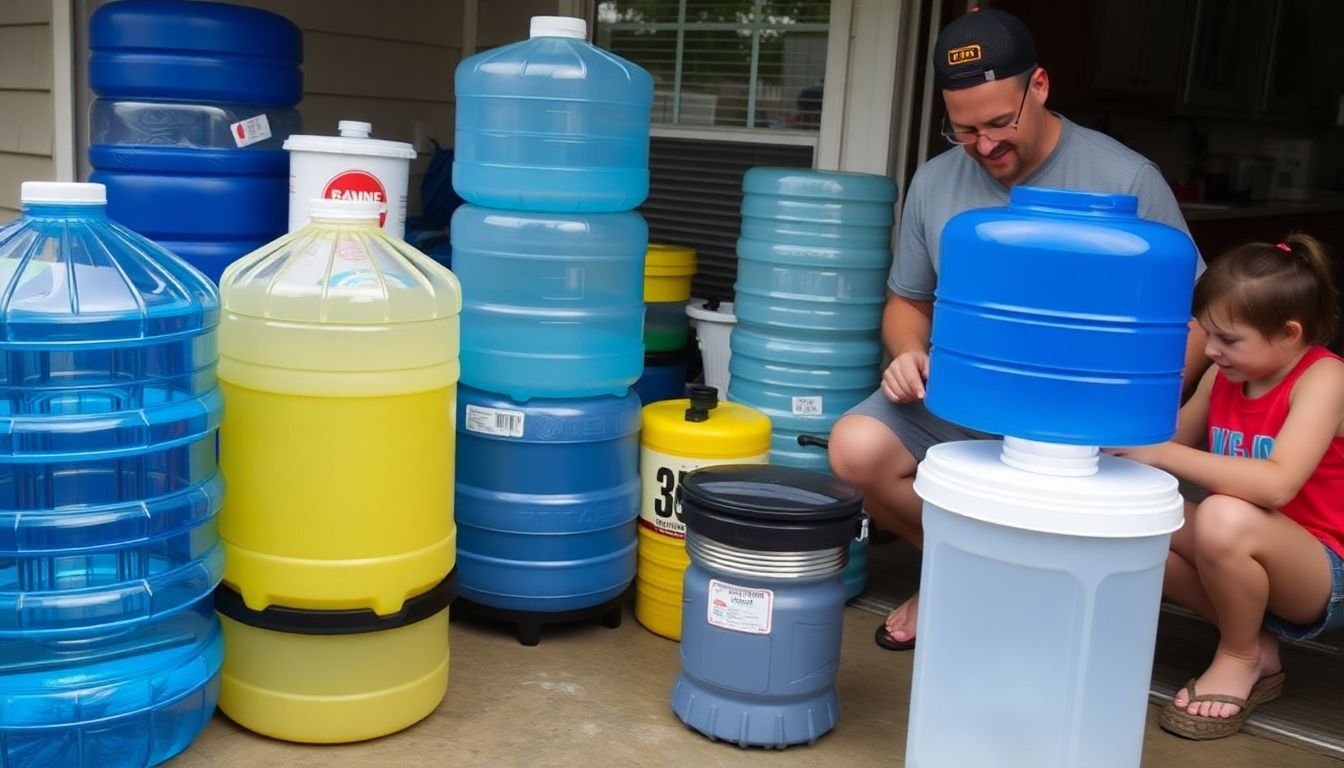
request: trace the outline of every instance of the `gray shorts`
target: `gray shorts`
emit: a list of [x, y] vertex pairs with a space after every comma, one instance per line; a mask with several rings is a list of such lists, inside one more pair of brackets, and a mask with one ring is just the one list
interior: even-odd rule
[[889, 428], [918, 461], [923, 461], [928, 448], [939, 443], [955, 441], [995, 439], [999, 436], [963, 427], [944, 420], [929, 411], [922, 400], [899, 404], [891, 402], [880, 389], [850, 409], [845, 415], [860, 414], [876, 419]]

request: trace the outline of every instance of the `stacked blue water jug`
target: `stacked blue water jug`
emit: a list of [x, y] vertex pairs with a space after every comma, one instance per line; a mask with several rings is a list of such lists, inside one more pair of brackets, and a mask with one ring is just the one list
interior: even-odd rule
[[460, 607], [516, 622], [522, 643], [536, 644], [543, 624], [601, 615], [613, 627], [620, 621], [620, 599], [635, 574], [640, 401], [629, 389], [642, 373], [643, 262], [649, 236], [642, 217], [631, 210], [646, 198], [652, 78], [645, 70], [586, 42], [586, 22], [575, 17], [534, 17], [529, 39], [469, 57], [456, 70], [457, 115], [453, 188], [466, 202], [451, 219], [452, 264], [463, 290], [455, 514], [459, 532]]
[[[754, 168], [745, 175], [734, 311], [738, 321], [732, 333], [728, 399], [763, 410], [773, 424], [770, 464], [830, 472], [826, 452], [809, 442], [822, 444], [837, 419], [876, 389], [880, 378], [882, 355], [880, 332], [897, 188], [889, 178], [865, 174], [765, 168]], [[853, 541], [844, 579], [849, 599], [863, 592], [868, 577], [867, 540]]]
[[214, 449], [223, 402], [215, 379], [218, 298], [212, 283], [170, 253], [107, 218], [103, 185], [29, 182], [22, 187], [23, 216], [0, 231], [0, 546], [0, 763], [7, 768], [61, 766], [136, 768], [161, 763], [185, 748], [210, 718], [217, 700], [223, 641], [210, 597], [223, 572], [215, 522], [223, 492]]
[[262, 10], [218, 3], [165, 0], [126, 0], [101, 6], [90, 18], [90, 85], [97, 97], [90, 109], [90, 146], [91, 180], [108, 186], [110, 215], [118, 222], [172, 250], [216, 282], [228, 263], [287, 232], [289, 159], [281, 144], [301, 127], [295, 107], [302, 97], [301, 30], [284, 18]]

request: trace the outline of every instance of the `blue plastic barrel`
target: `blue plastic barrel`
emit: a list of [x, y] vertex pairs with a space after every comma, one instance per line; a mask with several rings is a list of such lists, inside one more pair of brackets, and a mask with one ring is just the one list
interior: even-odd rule
[[6, 765], [144, 766], [159, 763], [184, 748], [214, 710], [220, 660], [218, 628], [207, 598], [222, 576], [222, 556], [215, 529], [223, 488], [216, 464], [216, 438], [223, 404], [215, 380], [218, 298], [212, 284], [185, 262], [107, 218], [101, 184], [27, 183], [22, 188], [23, 217], [0, 231], [0, 539], [0, 737]]
[[1016, 186], [1008, 206], [964, 212], [949, 221], [940, 240], [943, 257], [935, 306], [927, 405], [940, 417], [974, 429], [1046, 442], [1085, 445], [1142, 445], [1164, 441], [1174, 434], [1197, 257], [1190, 237], [1172, 227], [1138, 218], [1136, 197]]
[[633, 389], [643, 404], [664, 400], [686, 398], [687, 372], [686, 349], [667, 352], [650, 352], [645, 354], [645, 367], [639, 380], [634, 384]]
[[634, 209], [648, 194], [648, 152], [653, 83], [648, 71], [586, 41], [586, 24], [582, 19], [563, 17], [533, 17], [530, 39], [490, 50], [465, 59], [456, 68], [454, 94], [457, 102], [453, 187], [468, 202], [503, 209], [572, 212], [606, 212]]
[[97, 97], [90, 111], [90, 179], [109, 187], [109, 216], [170, 249], [216, 281], [227, 264], [287, 231], [289, 165], [282, 141], [301, 127], [295, 106], [302, 96], [300, 30], [288, 20], [267, 11], [221, 3], [126, 0], [101, 6], [90, 18], [90, 85]]
[[640, 484], [638, 473], [640, 402], [635, 395], [563, 400], [534, 400], [523, 404], [467, 387], [458, 388], [455, 515], [458, 528], [459, 595], [474, 604], [524, 613], [569, 612], [599, 606], [620, 596], [634, 578], [636, 566], [636, 529]]
[[643, 366], [643, 267], [648, 235], [644, 219], [636, 213], [562, 214], [503, 211], [465, 204], [454, 212], [451, 227], [452, 266], [462, 285], [463, 296], [461, 365], [463, 383], [482, 390], [504, 394], [521, 401], [534, 397], [565, 398], [623, 394], [640, 377]]

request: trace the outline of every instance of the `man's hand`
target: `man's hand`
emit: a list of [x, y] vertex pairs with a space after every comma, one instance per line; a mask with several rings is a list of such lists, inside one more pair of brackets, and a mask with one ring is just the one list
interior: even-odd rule
[[896, 357], [884, 372], [881, 387], [886, 397], [895, 403], [905, 403], [924, 398], [926, 390], [925, 385], [928, 376], [929, 356], [926, 352], [907, 352]]

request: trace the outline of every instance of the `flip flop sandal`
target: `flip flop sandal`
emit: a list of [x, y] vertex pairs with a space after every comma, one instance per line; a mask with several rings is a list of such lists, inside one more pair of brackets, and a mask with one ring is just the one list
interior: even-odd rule
[[1253, 687], [1247, 698], [1218, 694], [1196, 694], [1194, 678], [1185, 685], [1192, 702], [1210, 702], [1231, 704], [1239, 707], [1240, 711], [1234, 716], [1225, 718], [1193, 715], [1169, 702], [1160, 713], [1159, 724], [1166, 731], [1192, 740], [1206, 740], [1227, 737], [1240, 731], [1250, 714], [1260, 706], [1276, 699], [1281, 695], [1285, 676], [1280, 672], [1260, 679]]
[[885, 621], [877, 626], [875, 634], [875, 641], [878, 646], [886, 650], [893, 651], [903, 651], [914, 650], [917, 640], [913, 638], [907, 641], [896, 641], [885, 628]]

